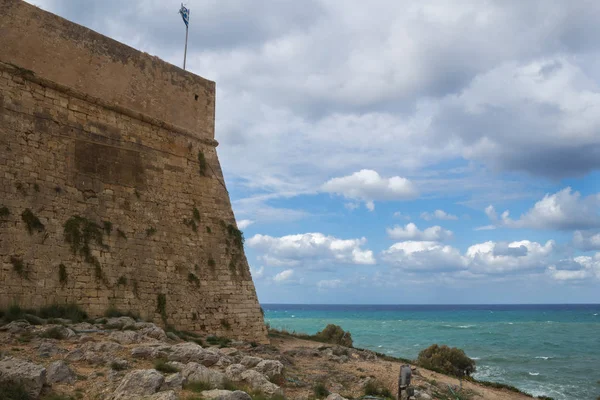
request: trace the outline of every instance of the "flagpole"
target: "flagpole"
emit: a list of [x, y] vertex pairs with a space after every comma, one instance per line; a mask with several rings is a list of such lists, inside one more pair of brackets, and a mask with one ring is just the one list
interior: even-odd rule
[[188, 35], [189, 25], [188, 27], [190, 15], [191, 13], [189, 9], [188, 10], [188, 24], [186, 24], [186, 38], [185, 42], [184, 59], [183, 68], [185, 71], [186, 67], [186, 63], [187, 49], [188, 39]]
[[186, 38], [185, 42], [184, 59], [183, 68], [185, 71], [186, 67], [186, 60], [187, 52], [188, 34], [188, 26], [186, 26]]

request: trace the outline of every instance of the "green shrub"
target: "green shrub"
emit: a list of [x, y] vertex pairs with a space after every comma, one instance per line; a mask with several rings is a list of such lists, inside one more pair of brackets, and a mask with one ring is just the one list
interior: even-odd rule
[[50, 318], [61, 318], [70, 320], [76, 323], [81, 322], [87, 320], [88, 316], [86, 312], [81, 309], [80, 307], [75, 304], [71, 303], [72, 304], [60, 305], [54, 304], [42, 308], [36, 313], [39, 317], [47, 319]]
[[195, 382], [187, 383], [184, 387], [185, 390], [188, 390], [194, 392], [200, 393], [200, 392], [213, 389], [212, 385], [211, 385], [207, 382], [197, 381]]
[[416, 362], [421, 367], [446, 374], [459, 377], [464, 375], [469, 376], [475, 371], [475, 361], [466, 356], [463, 350], [456, 348], [451, 348], [445, 345], [439, 346], [435, 344], [420, 352]]
[[127, 365], [125, 363], [121, 363], [114, 361], [110, 364], [111, 369], [115, 371], [122, 371], [127, 369]]
[[15, 383], [9, 382], [0, 382], [0, 399], [5, 400], [29, 400], [31, 399], [23, 385]]
[[212, 336], [210, 336], [206, 338], [206, 342], [211, 345], [217, 345], [222, 348], [227, 347], [228, 347], [232, 340], [224, 337]]
[[376, 396], [388, 398], [393, 398], [391, 391], [380, 382], [374, 379], [369, 381], [368, 381], [365, 387], [364, 391], [365, 395], [370, 396]]
[[160, 359], [156, 361], [155, 360], [154, 369], [160, 372], [167, 373], [174, 373], [179, 372], [179, 369], [173, 366], [168, 364], [165, 360]]
[[0, 218], [5, 218], [9, 216], [10, 214], [10, 212], [8, 208], [4, 206], [3, 206], [1, 207], [0, 208]]
[[201, 218], [199, 210], [195, 207], [194, 206], [193, 213], [193, 218], [198, 222], [200, 222]]
[[111, 306], [105, 311], [104, 316], [108, 318], [129, 317], [135, 320], [139, 320], [141, 318], [137, 314], [131, 311], [127, 311], [125, 312], [120, 310], [115, 307]]
[[318, 398], [323, 398], [328, 396], [329, 392], [323, 383], [319, 382], [313, 388], [313, 394]]
[[348, 347], [353, 347], [353, 342], [350, 331], [344, 331], [340, 326], [332, 324], [328, 324], [323, 331], [319, 332], [314, 336], [324, 342], [336, 344]]
[[112, 223], [109, 221], [103, 221], [103, 228], [105, 232], [108, 236], [110, 236], [112, 231], [113, 227]]
[[44, 231], [45, 227], [38, 218], [34, 215], [32, 211], [28, 208], [22, 212], [21, 216], [22, 220], [25, 224], [27, 230], [30, 235], [35, 231], [41, 232]]

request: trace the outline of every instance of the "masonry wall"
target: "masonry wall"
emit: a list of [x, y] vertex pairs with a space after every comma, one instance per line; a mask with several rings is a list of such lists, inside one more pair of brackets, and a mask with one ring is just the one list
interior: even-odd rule
[[93, 315], [100, 315], [110, 307], [138, 313], [143, 317], [184, 330], [266, 342], [266, 331], [217, 156], [214, 135], [215, 84], [18, 0], [0, 0], [0, 201], [0, 308], [16, 303], [26, 307], [39, 307], [50, 304], [76, 302]]

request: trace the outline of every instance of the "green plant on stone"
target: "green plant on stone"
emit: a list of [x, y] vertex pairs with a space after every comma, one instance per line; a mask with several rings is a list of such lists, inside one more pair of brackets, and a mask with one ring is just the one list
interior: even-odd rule
[[243, 250], [244, 240], [243, 232], [237, 228], [232, 224], [228, 224], [230, 225], [227, 225], [227, 231], [229, 235], [234, 241], [234, 243], [238, 249]]
[[155, 361], [154, 365], [154, 369], [160, 372], [167, 373], [174, 373], [179, 372], [179, 369], [174, 366], [167, 364], [166, 360], [160, 359]]
[[199, 171], [200, 175], [205, 176], [206, 176], [207, 162], [204, 154], [202, 151], [198, 151], [198, 155]]
[[208, 265], [211, 270], [212, 271], [214, 272], [216, 267], [216, 263], [214, 259], [211, 257], [210, 257], [207, 262]]
[[156, 228], [155, 228], [152, 226], [150, 226], [150, 227], [146, 229], [146, 237], [149, 237], [153, 235], [157, 232]]
[[117, 285], [121, 285], [126, 286], [127, 284], [127, 278], [125, 276], [121, 276], [117, 281]]
[[229, 322], [225, 319], [221, 319], [220, 323], [223, 328], [227, 330], [230, 330], [231, 328], [231, 326]]
[[24, 196], [27, 196], [27, 191], [24, 186], [21, 182], [17, 182], [15, 185], [16, 189]]
[[27, 231], [31, 235], [35, 231], [40, 232], [44, 231], [45, 227], [37, 217], [33, 213], [28, 207], [22, 212], [21, 217], [26, 226]]
[[206, 226], [206, 231], [208, 234], [212, 233], [212, 231], [210, 227], [208, 226]]
[[199, 208], [194, 207], [193, 210], [193, 218], [198, 222], [200, 222], [201, 218], [200, 213], [198, 209]]
[[0, 218], [5, 218], [9, 216], [10, 215], [10, 211], [9, 210], [6, 206], [2, 206], [1, 208], [0, 206]]
[[157, 295], [157, 307], [156, 311], [161, 315], [162, 320], [166, 323], [167, 318], [166, 309], [166, 295], [161, 293]]
[[132, 292], [136, 298], [140, 298], [139, 297], [138, 283], [137, 280], [132, 279], [131, 281], [132, 285]]
[[109, 236], [111, 235], [113, 227], [111, 222], [109, 221], [103, 221], [103, 228], [106, 234]]
[[134, 194], [138, 200], [139, 199], [140, 199], [141, 196], [137, 189], [134, 190]]
[[196, 222], [192, 219], [184, 219], [183, 221], [184, 225], [188, 226], [189, 227], [196, 233], [198, 228]]
[[62, 285], [66, 284], [68, 280], [68, 276], [67, 274], [65, 265], [61, 263], [59, 266], [59, 281]]
[[39, 184], [35, 183], [34, 184], [33, 186], [35, 191], [38, 192], [40, 191], [40, 187]]
[[198, 277], [194, 273], [190, 272], [188, 274], [188, 280], [189, 282], [194, 284], [197, 286], [201, 285], [200, 284], [200, 281]]
[[114, 361], [110, 364], [111, 369], [115, 371], [122, 371], [127, 369], [127, 365], [125, 363], [121, 363]]
[[13, 269], [21, 278], [28, 279], [28, 272], [24, 263], [22, 259], [18, 257], [14, 256], [10, 256], [10, 261], [11, 265], [12, 263]]
[[184, 385], [184, 389], [190, 391], [198, 393], [200, 393], [204, 391], [213, 389], [213, 387], [210, 383], [201, 381], [194, 381], [196, 382], [191, 382]]

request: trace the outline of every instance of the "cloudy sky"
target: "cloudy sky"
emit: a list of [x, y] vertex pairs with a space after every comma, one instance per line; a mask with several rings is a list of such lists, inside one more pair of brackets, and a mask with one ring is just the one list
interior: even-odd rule
[[[260, 301], [267, 303], [543, 303], [600, 302], [600, 16], [600, 2], [581, 0], [366, 1], [344, 0], [192, 0], [187, 3], [191, 10], [188, 70], [217, 82], [216, 135], [219, 155], [239, 225], [245, 232], [247, 253]], [[178, 13], [180, 0], [29, 0], [36, 5], [172, 63], [182, 64], [185, 27]]]

